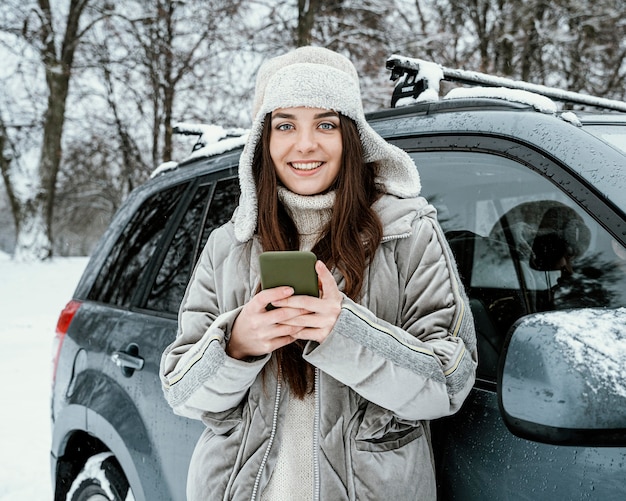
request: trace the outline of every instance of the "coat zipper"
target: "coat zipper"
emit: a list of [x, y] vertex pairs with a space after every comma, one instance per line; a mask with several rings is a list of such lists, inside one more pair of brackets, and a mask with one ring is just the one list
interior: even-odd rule
[[320, 382], [320, 369], [316, 367], [315, 372], [314, 390], [315, 392], [315, 412], [314, 419], [313, 442], [313, 455], [314, 477], [314, 486], [313, 497], [314, 501], [319, 501], [320, 497], [320, 482], [319, 459], [319, 437], [320, 429], [319, 431], [320, 417], [320, 390], [319, 386]]
[[281, 373], [279, 369], [277, 381], [276, 395], [274, 405], [272, 423], [272, 427], [267, 447], [262, 460], [257, 474], [255, 480], [251, 496], [251, 501], [255, 501], [257, 497], [260, 479], [274, 441], [276, 432], [278, 415], [279, 405], [281, 394], [281, 390], [282, 386], [281, 381]]
[[405, 233], [392, 235], [385, 236], [380, 240], [383, 242], [387, 242], [392, 240], [408, 238], [413, 234], [410, 231]]

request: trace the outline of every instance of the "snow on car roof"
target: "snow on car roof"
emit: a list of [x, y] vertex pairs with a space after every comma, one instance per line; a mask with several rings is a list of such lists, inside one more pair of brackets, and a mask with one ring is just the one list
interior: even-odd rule
[[500, 87], [474, 87], [470, 88], [459, 87], [450, 90], [442, 99], [491, 98], [496, 98], [526, 104], [543, 113], [554, 114], [558, 111], [557, 105], [550, 99], [544, 96], [527, 91]]
[[[248, 129], [234, 128], [225, 128], [219, 125], [207, 124], [199, 124], [179, 123], [174, 126], [176, 133], [186, 135], [192, 135], [199, 136], [199, 141], [200, 147], [196, 149], [182, 161], [185, 162], [192, 159], [210, 157], [232, 150], [244, 145], [249, 133]], [[153, 172], [150, 177], [153, 178], [163, 173], [177, 168], [181, 162], [171, 161], [160, 164]]]

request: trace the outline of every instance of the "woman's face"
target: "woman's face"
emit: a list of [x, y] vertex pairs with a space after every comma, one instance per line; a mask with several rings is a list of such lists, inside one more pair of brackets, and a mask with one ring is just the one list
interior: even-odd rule
[[314, 195], [324, 192], [333, 184], [340, 170], [342, 161], [342, 135], [339, 116], [336, 112], [317, 108], [296, 107], [277, 109], [271, 114], [270, 154], [278, 177], [285, 187], [295, 193], [302, 195]]

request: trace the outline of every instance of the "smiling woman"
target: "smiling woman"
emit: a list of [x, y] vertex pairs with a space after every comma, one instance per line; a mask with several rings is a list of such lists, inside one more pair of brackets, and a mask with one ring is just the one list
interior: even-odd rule
[[[178, 337], [164, 352], [160, 371], [167, 400], [178, 414], [202, 420], [208, 427], [197, 444], [189, 467], [187, 494], [189, 500], [236, 498], [258, 500], [311, 499], [437, 499], [428, 420], [458, 411], [473, 384], [476, 367], [476, 341], [469, 306], [433, 207], [419, 196], [421, 184], [411, 156], [382, 139], [365, 120], [355, 67], [345, 57], [325, 49], [305, 47], [266, 62], [257, 78], [253, 124], [238, 165], [241, 194], [234, 219], [211, 234], [181, 305]], [[316, 256], [319, 295], [296, 294], [286, 283], [259, 290], [258, 255], [268, 251], [312, 251]]]

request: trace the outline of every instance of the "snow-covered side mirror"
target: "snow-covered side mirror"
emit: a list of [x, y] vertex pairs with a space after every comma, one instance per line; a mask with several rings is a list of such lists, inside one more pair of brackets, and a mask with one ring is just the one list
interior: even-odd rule
[[551, 444], [589, 446], [626, 446], [626, 308], [614, 309], [588, 309], [542, 313], [525, 317], [517, 323], [505, 345], [498, 376], [498, 391], [500, 408], [506, 424], [510, 431], [523, 438]]

